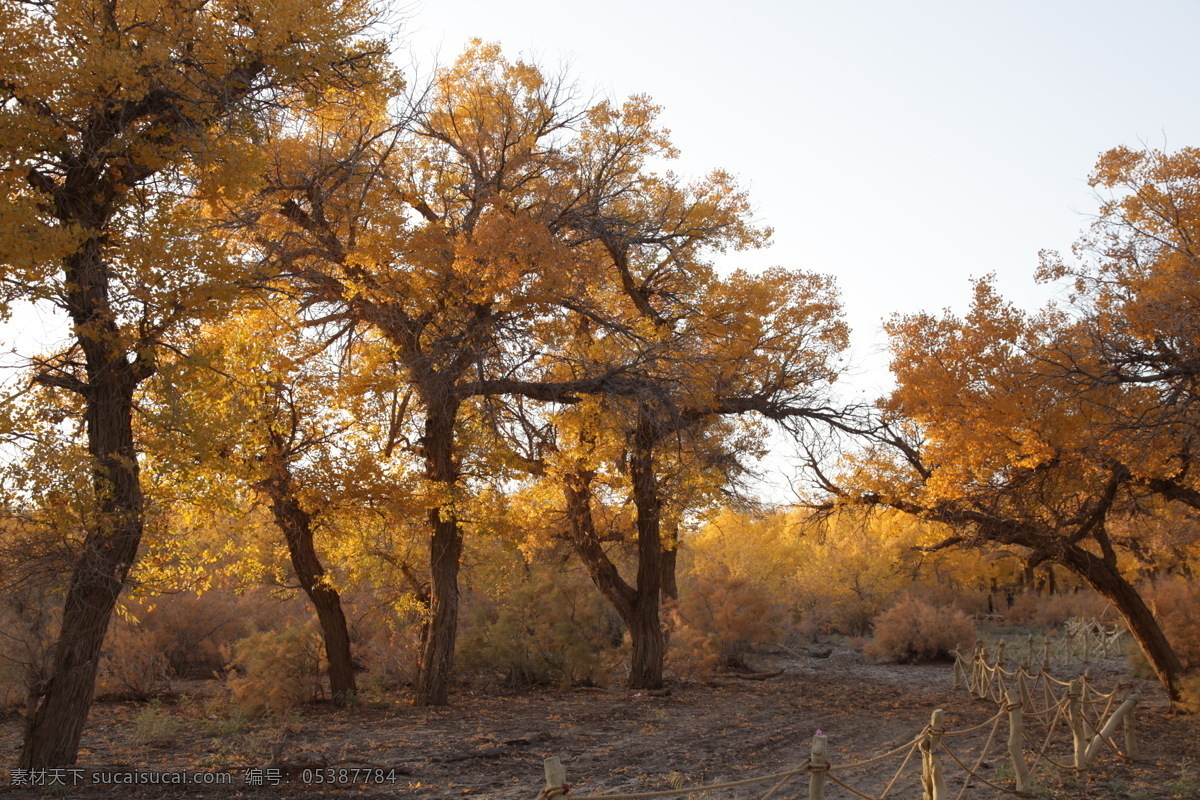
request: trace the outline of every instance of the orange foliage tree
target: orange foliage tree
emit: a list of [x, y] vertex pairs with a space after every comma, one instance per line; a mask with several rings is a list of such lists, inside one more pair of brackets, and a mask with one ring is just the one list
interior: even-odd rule
[[0, 127], [0, 182], [5, 199], [0, 218], [0, 257], [4, 302], [50, 301], [66, 312], [72, 323], [71, 344], [38, 364], [34, 380], [79, 394], [84, 408], [95, 508], [65, 601], [62, 625], [49, 679], [38, 688], [19, 763], [24, 768], [72, 764], [91, 700], [100, 647], [114, 604], [137, 554], [143, 528], [143, 499], [132, 420], [137, 388], [155, 372], [161, 341], [171, 329], [211, 312], [229, 293], [235, 274], [222, 248], [209, 237], [193, 199], [196, 188], [219, 193], [239, 182], [256, 149], [254, 134], [266, 108], [320, 96], [328, 86], [362, 79], [378, 62], [382, 49], [359, 38], [371, 23], [369, 10], [361, 3], [298, 2], [285, 8], [272, 4], [99, 3], [92, 0], [54, 0], [44, 3], [0, 3], [3, 123]]
[[1119, 552], [1130, 543], [1111, 534], [1114, 519], [1138, 509], [1147, 494], [1144, 476], [1172, 457], [1161, 452], [1139, 456], [1135, 443], [1119, 433], [1119, 417], [1132, 400], [1118, 383], [1096, 384], [1083, 388], [1059, 371], [1056, 360], [1065, 350], [1080, 353], [1080, 328], [1068, 317], [1052, 309], [1031, 318], [998, 297], [988, 281], [977, 281], [972, 309], [965, 318], [921, 314], [897, 318], [890, 323], [897, 388], [880, 406], [878, 426], [866, 437], [870, 443], [852, 462], [849, 472], [840, 479], [827, 479], [814, 464], [826, 488], [845, 501], [885, 505], [953, 526], [957, 532], [935, 547], [987, 543], [1021, 547], [1030, 566], [1056, 562], [1084, 580], [1119, 610], [1172, 700], [1177, 700], [1182, 665], [1149, 608], [1120, 567]]

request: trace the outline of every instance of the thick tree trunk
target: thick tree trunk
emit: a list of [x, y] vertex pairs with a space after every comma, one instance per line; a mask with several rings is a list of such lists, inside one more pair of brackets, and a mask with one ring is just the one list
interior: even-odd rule
[[[448, 701], [450, 679], [453, 669], [459, 607], [458, 575], [462, 548], [461, 530], [451, 501], [444, 501], [429, 509], [428, 516], [431, 532], [429, 547], [431, 586], [428, 636], [425, 640], [414, 700], [415, 706], [445, 705]], [[426, 397], [427, 416], [423, 441], [426, 459], [426, 477], [444, 489], [448, 497], [455, 491], [459, 473], [458, 465], [454, 455], [454, 428], [458, 406], [447, 393], [434, 400]]]
[[283, 442], [277, 441], [268, 457], [271, 475], [262, 485], [270, 498], [273, 515], [286, 540], [292, 565], [301, 586], [313, 604], [322, 630], [332, 697], [335, 704], [343, 706], [352, 704], [358, 695], [353, 669], [348, 628], [338, 591], [325, 580], [325, 571], [315, 550], [311, 516], [300, 505], [292, 489], [292, 476], [280, 446]]
[[108, 309], [108, 274], [97, 239], [92, 239], [64, 264], [69, 286], [68, 305], [86, 362], [87, 384], [73, 387], [84, 399], [95, 511], [68, 588], [58, 640], [54, 646], [50, 677], [32, 692], [19, 768], [30, 769], [61, 767], [75, 763], [82, 731], [90, 708], [102, 644], [122, 586], [137, 555], [143, 528], [143, 498], [132, 428], [133, 395], [138, 383], [152, 372], [149, 366], [138, 360], [131, 362], [119, 347], [120, 332]]
[[661, 594], [663, 578], [661, 528], [661, 501], [654, 465], [654, 449], [656, 438], [652, 412], [640, 407], [631, 449], [630, 473], [637, 518], [638, 541], [637, 545], [638, 561], [636, 596], [630, 630], [633, 645], [628, 687], [638, 689], [660, 689], [663, 684], [663, 669], [666, 649], [665, 637], [660, 618]]
[[124, 581], [135, 558], [142, 531], [142, 498], [129, 433], [129, 416], [113, 415], [101, 436], [91, 436], [94, 456], [101, 441], [127, 438], [131, 445], [118, 451], [127, 454], [126, 458], [98, 457], [95, 473], [98, 493], [102, 498], [94, 526], [86, 536], [83, 554], [74, 571], [64, 606], [61, 630], [54, 648], [51, 674], [45, 684], [35, 689], [31, 699], [32, 711], [26, 721], [25, 739], [18, 766], [27, 770], [68, 766], [75, 762], [82, 733], [92, 702], [99, 659], [107, 628]]
[[[656, 580], [648, 592], [640, 585], [635, 589], [626, 582], [601, 546], [595, 531], [591, 508], [590, 474], [570, 476], [564, 486], [568, 520], [575, 549], [596, 586], [612, 605], [630, 633], [632, 645], [631, 664], [628, 682], [629, 688], [648, 689], [661, 688], [666, 642], [659, 615], [659, 593]], [[639, 577], [645, 578], [646, 571], [639, 568]]]
[[1165, 690], [1172, 705], [1177, 706], [1179, 699], [1179, 680], [1185, 672], [1180, 660], [1149, 609], [1136, 589], [1125, 580], [1115, 565], [1104, 559], [1078, 547], [1067, 547], [1058, 559], [1060, 563], [1086, 580], [1091, 587], [1110, 601], [1122, 616]]
[[628, 687], [635, 689], [660, 689], [663, 685], [663, 671], [667, 641], [660, 614], [664, 583], [674, 589], [674, 553], [664, 555], [661, 534], [661, 501], [654, 465], [655, 430], [650, 412], [640, 408], [630, 456], [630, 472], [637, 517], [637, 573], [635, 586], [630, 586], [622, 577], [601, 546], [595, 531], [591, 511], [590, 474], [578, 474], [569, 477], [563, 487], [574, 546], [595, 584], [613, 606], [629, 631], [632, 647]]

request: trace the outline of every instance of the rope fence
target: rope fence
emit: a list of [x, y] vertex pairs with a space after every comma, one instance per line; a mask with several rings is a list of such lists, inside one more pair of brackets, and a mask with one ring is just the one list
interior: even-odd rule
[[1119, 624], [1107, 624], [1096, 618], [1078, 617], [1065, 620], [1060, 634], [1043, 638], [1035, 647], [1033, 634], [1029, 636], [1025, 648], [1027, 664], [1039, 660], [1045, 665], [1065, 666], [1081, 661], [1088, 663], [1093, 659], [1109, 658], [1125, 655], [1130, 643], [1129, 631]]
[[[1134, 714], [1138, 698], [1129, 682], [1104, 693], [1091, 683], [1090, 672], [1065, 682], [1050, 675], [1047, 657], [1037, 671], [1030, 670], [1032, 644], [1017, 667], [1004, 666], [1002, 644], [994, 662], [984, 648], [977, 647], [968, 655], [955, 651], [954, 689], [965, 687], [974, 697], [996, 702], [997, 712], [981, 723], [958, 730], [945, 730], [943, 708], [933, 711], [928, 725], [911, 739], [883, 754], [854, 762], [834, 763], [829, 759], [827, 737], [819, 730], [809, 744], [809, 757], [800, 763], [768, 774], [739, 780], [650, 791], [581, 795], [571, 794], [562, 761], [555, 756], [545, 759], [545, 784], [536, 799], [623, 800], [696, 796], [711, 797], [711, 793], [758, 786], [765, 790], [756, 800], [771, 800], [790, 783], [807, 775], [809, 800], [824, 800], [829, 783], [862, 800], [887, 800], [897, 788], [919, 783], [924, 800], [964, 800], [973, 783], [1017, 796], [1031, 796], [1035, 770], [1044, 765], [1078, 773], [1086, 772], [1104, 748], [1129, 761], [1138, 757]], [[880, 765], [891, 758], [899, 761], [896, 770], [874, 790], [862, 785], [866, 778], [852, 779], [849, 773]], [[1011, 779], [996, 770], [990, 777], [980, 773], [995, 747], [1006, 747]], [[1055, 733], [1064, 728], [1070, 731], [1069, 754], [1060, 753], [1068, 743], [1055, 741]], [[987, 736], [976, 753], [967, 737], [987, 730]], [[955, 795], [951, 793], [948, 767], [958, 776]], [[914, 762], [920, 764], [918, 776], [904, 780]], [[1117, 745], [1116, 736], [1123, 729], [1123, 746]], [[1007, 721], [1007, 738], [1001, 735]]]

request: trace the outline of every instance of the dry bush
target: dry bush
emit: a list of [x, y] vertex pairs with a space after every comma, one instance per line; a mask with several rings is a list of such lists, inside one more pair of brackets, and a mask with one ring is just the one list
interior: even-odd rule
[[1143, 595], [1153, 611], [1164, 633], [1186, 668], [1190, 670], [1200, 669], [1200, 586], [1180, 576], [1155, 581], [1143, 589]]
[[321, 697], [323, 686], [323, 642], [313, 622], [301, 625], [294, 625], [278, 631], [262, 631], [240, 640], [233, 646], [226, 676], [226, 685], [230, 692], [234, 706], [243, 713], [252, 716], [267, 713], [281, 714], [299, 704], [315, 702]]
[[[1143, 597], [1151, 608], [1165, 635], [1186, 669], [1196, 673], [1182, 678], [1179, 683], [1181, 705], [1188, 711], [1200, 714], [1200, 650], [1200, 587], [1181, 576], [1174, 576], [1149, 583], [1141, 588]], [[1129, 658], [1131, 670], [1135, 676], [1152, 679], [1157, 677], [1138, 645], [1131, 639], [1129, 647]]]
[[720, 649], [716, 635], [687, 624], [680, 616], [678, 602], [664, 603], [663, 616], [671, 631], [666, 666], [675, 677], [706, 682], [713, 677], [720, 664]]
[[676, 612], [677, 626], [672, 638], [677, 650], [700, 645], [713, 648], [720, 667], [746, 668], [745, 658], [755, 646], [774, 640], [778, 633], [779, 612], [762, 588], [748, 579], [734, 576], [728, 569], [717, 567], [710, 575], [694, 575], [685, 583]]
[[21, 603], [10, 597], [0, 607], [0, 710], [22, 706], [26, 703], [32, 689], [48, 678], [50, 667], [49, 657], [51, 648], [57, 636], [62, 610], [48, 598], [33, 598]]
[[49, 679], [51, 668], [51, 652], [60, 630], [63, 600], [78, 554], [75, 521], [69, 514], [63, 518], [33, 519], [23, 515], [11, 516], [0, 513], [0, 710], [26, 704], [32, 691]]
[[837, 632], [841, 626], [840, 621], [835, 613], [825, 605], [819, 605], [803, 610], [793, 609], [794, 620], [791, 626], [792, 634], [815, 643], [823, 637]]
[[[406, 595], [396, 602], [378, 605], [357, 616], [351, 630], [352, 658], [365, 672], [365, 686], [376, 691], [395, 690], [415, 683], [420, 663], [421, 633], [425, 620], [425, 608], [412, 595]], [[356, 603], [347, 603], [347, 613], [353, 613]]]
[[510, 686], [553, 683], [562, 686], [604, 684], [617, 659], [620, 627], [604, 600], [581, 574], [547, 568], [533, 571], [527, 580], [512, 587], [503, 598], [474, 597], [466, 610], [464, 630], [460, 640], [458, 656], [464, 671], [497, 677]]
[[[944, 586], [914, 584], [906, 591], [929, 604], [938, 607], [951, 607], [959, 609], [969, 615], [988, 613], [988, 602], [989, 592], [985, 589], [957, 586]], [[993, 608], [999, 610], [1003, 604], [1002, 596], [993, 594]]]
[[906, 663], [915, 663], [950, 658], [954, 648], [970, 648], [978, 638], [974, 621], [960, 610], [948, 607], [935, 607], [910, 595], [903, 595], [897, 604], [881, 615], [875, 622], [873, 638], [866, 645], [865, 652], [868, 657]]
[[207, 678], [219, 673], [225, 662], [221, 652], [249, 632], [249, 605], [244, 598], [225, 591], [213, 591], [201, 594], [189, 592], [160, 596], [133, 609], [146, 628], [154, 632], [174, 675], [183, 678]]
[[1189, 713], [1195, 714], [1200, 713], [1200, 675], [1189, 675], [1183, 677], [1179, 683], [1180, 704], [1183, 710]]
[[185, 678], [207, 678], [220, 673], [235, 642], [258, 630], [277, 630], [302, 623], [313, 615], [300, 598], [280, 600], [261, 589], [237, 593], [220, 588], [201, 593], [189, 591], [160, 595], [130, 604], [130, 609], [146, 629], [154, 632], [159, 647], [168, 659], [173, 676]]
[[117, 616], [110, 625], [103, 645], [96, 683], [96, 694], [98, 698], [132, 700], [145, 700], [160, 694], [169, 689], [169, 663], [153, 631]]
[[1106, 618], [1114, 621], [1111, 603], [1095, 592], [1087, 590], [1049, 595], [1043, 595], [1027, 592], [1016, 597], [1006, 616], [1007, 620], [1015, 624], [1054, 627], [1059, 627], [1068, 620], [1074, 618], [1099, 619]]

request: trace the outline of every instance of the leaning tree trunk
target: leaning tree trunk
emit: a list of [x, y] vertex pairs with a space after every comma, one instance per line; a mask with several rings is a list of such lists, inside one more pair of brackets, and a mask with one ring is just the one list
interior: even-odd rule
[[1181, 662], [1153, 615], [1136, 589], [1126, 581], [1113, 563], [1075, 545], [1065, 549], [1057, 560], [1069, 569], [1084, 578], [1092, 588], [1110, 601], [1122, 616], [1165, 690], [1173, 707], [1177, 706], [1180, 700], [1179, 681], [1185, 672]]
[[568, 523], [574, 547], [595, 585], [612, 606], [628, 629], [632, 627], [634, 605], [637, 599], [636, 590], [625, 581], [603, 548], [596, 530], [591, 508], [591, 482], [594, 472], [568, 474], [563, 485]]
[[72, 574], [63, 609], [62, 624], [53, 652], [49, 678], [32, 692], [19, 768], [40, 769], [73, 765], [92, 700], [102, 644], [122, 587], [137, 554], [143, 529], [143, 497], [132, 427], [133, 395], [138, 383], [152, 373], [148, 364], [138, 359], [131, 362], [118, 346], [121, 334], [108, 308], [108, 274], [97, 239], [91, 239], [64, 264], [69, 286], [68, 306], [86, 363], [87, 383], [69, 387], [83, 396], [94, 500], [94, 518], [87, 530], [81, 554]]
[[459, 606], [458, 574], [462, 549], [462, 535], [452, 503], [447, 497], [455, 491], [459, 475], [458, 465], [454, 455], [454, 428], [458, 405], [447, 393], [430, 402], [431, 398], [424, 398], [428, 409], [423, 442], [426, 460], [425, 477], [446, 492], [446, 497], [429, 509], [428, 516], [431, 532], [429, 543], [430, 573], [430, 593], [428, 634], [424, 643], [414, 700], [415, 706], [444, 705], [448, 702], [449, 684], [454, 662]]
[[353, 704], [357, 696], [356, 680], [354, 676], [348, 628], [338, 592], [326, 579], [324, 568], [315, 550], [311, 515], [302, 508], [293, 490], [291, 472], [281, 451], [282, 441], [273, 435], [273, 445], [268, 457], [270, 476], [260, 485], [268, 495], [275, 521], [284, 534], [293, 568], [302, 588], [313, 604], [322, 630], [332, 697], [335, 704], [342, 706]]

